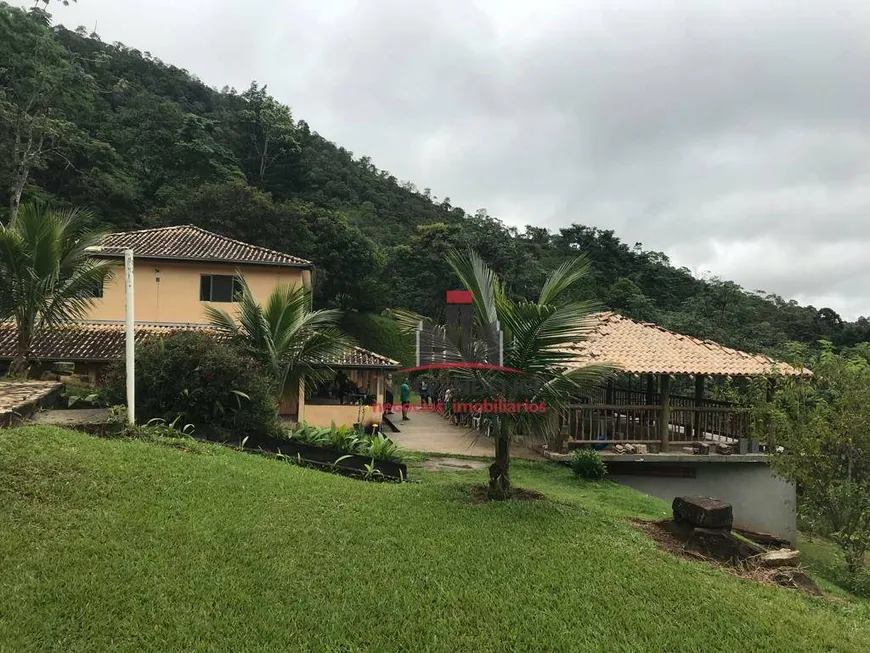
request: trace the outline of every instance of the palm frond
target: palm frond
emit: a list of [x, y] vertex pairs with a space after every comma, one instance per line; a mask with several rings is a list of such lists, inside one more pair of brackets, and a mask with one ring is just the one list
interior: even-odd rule
[[536, 304], [529, 302], [521, 302], [513, 306], [511, 310], [502, 312], [503, 325], [510, 328], [513, 337], [505, 344], [504, 358], [507, 366], [529, 371], [547, 370], [562, 367], [573, 359], [574, 355], [568, 352], [572, 346], [585, 339], [597, 323], [586, 302], [574, 302], [558, 306]]
[[566, 261], [550, 274], [543, 286], [538, 300], [538, 304], [553, 304], [557, 302], [562, 294], [573, 285], [588, 275], [589, 271], [589, 262], [586, 256], [579, 256], [569, 261]]
[[207, 304], [203, 308], [208, 324], [217, 330], [231, 336], [237, 336], [241, 333], [239, 325], [231, 315], [226, 310]]
[[346, 353], [353, 343], [339, 328], [341, 312], [333, 309], [313, 310], [310, 291], [302, 286], [282, 285], [275, 287], [261, 306], [256, 299], [246, 281], [240, 276], [240, 289], [236, 299], [236, 315], [212, 306], [205, 306], [206, 317], [214, 328], [238, 338], [244, 343], [250, 353], [264, 364], [273, 376], [280, 393], [303, 376], [309, 384], [325, 378], [331, 372], [324, 363]]

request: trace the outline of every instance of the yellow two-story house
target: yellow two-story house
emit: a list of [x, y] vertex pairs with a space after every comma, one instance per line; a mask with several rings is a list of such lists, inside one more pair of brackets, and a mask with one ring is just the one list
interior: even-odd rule
[[[132, 249], [134, 257], [134, 315], [137, 342], [155, 336], [191, 329], [208, 329], [203, 308], [209, 304], [231, 309], [239, 276], [243, 277], [257, 300], [264, 301], [275, 286], [281, 284], [302, 285], [310, 288], [314, 266], [310, 261], [288, 254], [246, 243], [190, 225], [183, 225], [109, 234], [92, 253], [93, 257], [117, 260], [117, 270], [102, 287], [93, 289], [93, 300], [87, 319], [44, 334], [33, 344], [33, 357], [43, 365], [62, 361], [74, 363], [77, 371], [96, 381], [107, 364], [122, 357], [124, 349], [124, 323], [126, 307], [124, 261], [124, 250]], [[400, 366], [396, 361], [354, 346], [338, 359], [323, 361], [324, 368], [334, 369], [344, 388], [338, 393], [322, 387], [319, 392], [303, 388], [288, 390], [280, 407], [283, 415], [315, 425], [348, 424], [379, 421], [381, 413], [376, 409], [360, 409], [359, 397], [376, 398], [375, 407], [383, 404], [385, 375]], [[15, 332], [13, 324], [0, 324], [0, 360], [10, 360], [14, 352]]]
[[209, 304], [225, 306], [233, 301], [236, 272], [242, 274], [257, 299], [263, 301], [277, 284], [285, 284], [310, 286], [313, 264], [301, 258], [245, 243], [189, 225], [109, 234], [93, 256], [118, 260], [118, 271], [97, 294], [88, 319], [106, 321], [123, 320], [125, 316], [125, 292], [123, 268], [124, 251], [131, 248], [134, 252], [135, 306], [135, 321], [157, 324], [201, 324], [205, 322], [203, 307]]

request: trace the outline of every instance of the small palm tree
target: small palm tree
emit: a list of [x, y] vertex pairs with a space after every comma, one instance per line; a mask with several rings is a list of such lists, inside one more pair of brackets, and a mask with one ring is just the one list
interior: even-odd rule
[[[503, 369], [488, 369], [474, 366], [453, 368], [449, 373], [457, 383], [470, 389], [471, 396], [462, 398], [464, 402], [480, 402], [487, 400], [495, 404], [544, 404], [546, 412], [500, 412], [489, 415], [489, 426], [495, 442], [495, 459], [489, 470], [490, 476], [488, 494], [492, 499], [507, 499], [511, 493], [509, 469], [511, 441], [515, 435], [549, 438], [557, 433], [559, 412], [571, 401], [590, 393], [611, 375], [613, 369], [606, 365], [577, 366], [571, 348], [586, 337], [596, 323], [594, 316], [595, 305], [589, 302], [568, 301], [563, 297], [568, 290], [588, 273], [587, 259], [581, 257], [565, 263], [548, 277], [536, 301], [520, 301], [509, 297], [501, 281], [474, 251], [453, 252], [448, 255], [447, 261], [464, 286], [473, 293], [474, 325], [474, 346], [463, 346], [462, 359], [467, 360], [490, 350], [483, 342], [501, 329], [503, 340]], [[397, 317], [407, 326], [415, 324], [411, 315], [398, 313]], [[435, 329], [445, 333], [444, 326]]]
[[25, 374], [31, 365], [33, 342], [43, 330], [71, 320], [84, 319], [93, 301], [94, 293], [112, 274], [112, 263], [89, 257], [88, 248], [98, 245], [104, 233], [90, 229], [94, 219], [88, 211], [77, 209], [54, 209], [45, 204], [24, 204], [7, 225], [0, 225], [0, 319], [14, 321], [17, 331], [15, 354], [8, 371], [9, 376]]
[[336, 310], [312, 310], [311, 293], [303, 286], [283, 285], [275, 287], [263, 306], [257, 302], [245, 280], [239, 276], [240, 289], [237, 295], [237, 316], [213, 306], [205, 306], [206, 316], [212, 327], [239, 340], [271, 373], [275, 381], [279, 402], [286, 388], [298, 387], [299, 379], [304, 378], [310, 382], [319, 380], [329, 373], [323, 364], [347, 352], [352, 344], [338, 327], [341, 312]]

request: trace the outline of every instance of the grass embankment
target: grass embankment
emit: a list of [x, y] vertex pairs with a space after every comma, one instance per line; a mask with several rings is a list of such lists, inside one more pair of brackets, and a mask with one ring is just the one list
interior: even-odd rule
[[817, 599], [740, 579], [702, 564], [670, 557], [629, 524], [629, 518], [665, 516], [668, 506], [625, 487], [577, 483], [566, 469], [537, 463], [516, 463], [515, 481], [546, 493], [547, 501], [476, 504], [469, 500], [469, 486], [482, 480], [482, 472], [415, 472], [421, 483], [375, 485], [196, 442], [188, 451], [140, 441], [101, 440], [59, 429], [31, 428], [0, 432], [0, 651], [274, 651], [278, 650], [387, 651], [610, 651], [667, 650], [864, 651], [870, 638], [870, 611], [866, 603]]

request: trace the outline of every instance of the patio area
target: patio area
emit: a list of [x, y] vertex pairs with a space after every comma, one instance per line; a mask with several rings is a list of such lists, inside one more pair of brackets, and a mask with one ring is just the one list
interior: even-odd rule
[[[430, 453], [461, 455], [492, 458], [494, 454], [494, 446], [492, 440], [478, 431], [454, 425], [436, 412], [413, 410], [409, 414], [409, 421], [402, 421], [400, 411], [391, 415], [392, 421], [402, 431], [398, 433], [384, 432], [398, 445], [406, 450]], [[511, 449], [512, 457], [534, 460], [544, 459], [541, 455], [518, 443], [514, 443]]]
[[41, 407], [51, 404], [61, 392], [63, 385], [55, 381], [2, 381], [0, 385], [0, 426], [10, 426], [19, 421], [28, 417]]

